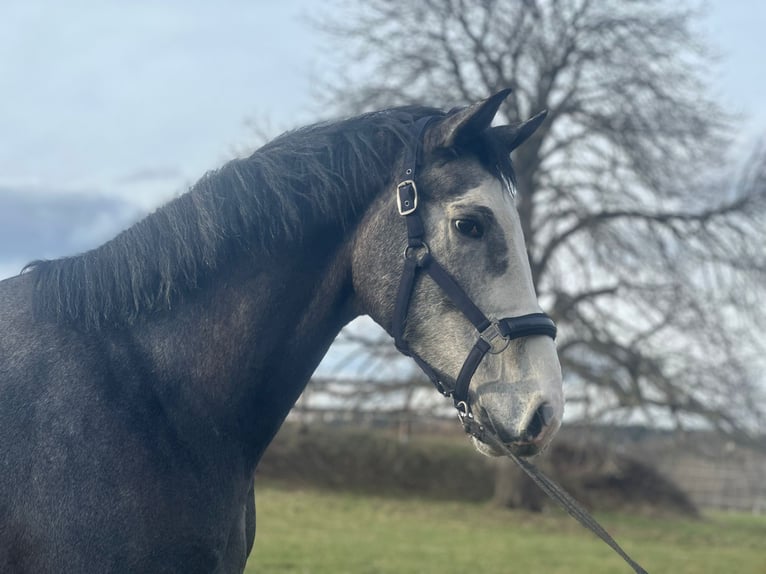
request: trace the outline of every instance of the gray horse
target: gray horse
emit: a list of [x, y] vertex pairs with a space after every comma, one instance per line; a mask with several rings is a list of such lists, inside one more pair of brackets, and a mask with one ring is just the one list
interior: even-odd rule
[[[391, 333], [403, 270], [409, 255], [421, 257], [423, 249], [406, 249], [408, 233], [397, 183], [414, 148], [417, 173], [417, 208], [427, 250], [476, 308], [491, 319], [539, 314], [518, 216], [513, 206], [510, 152], [533, 133], [542, 117], [512, 126], [489, 127], [507, 91], [472, 106], [447, 113], [431, 108], [403, 107], [287, 132], [245, 159], [237, 159], [208, 174], [184, 194], [94, 250], [76, 256], [31, 263], [20, 276], [0, 282], [0, 571], [5, 573], [156, 572], [241, 573], [256, 535], [253, 478], [257, 463], [339, 330], [354, 317], [366, 313]], [[500, 332], [501, 347], [492, 348], [468, 376], [465, 405], [519, 454], [530, 455], [545, 447], [559, 427], [563, 409], [560, 369], [552, 337], [534, 333], [512, 338]], [[449, 390], [477, 342], [477, 326], [427, 273], [413, 276], [402, 334], [409, 353]], [[479, 440], [476, 447], [492, 454]]]

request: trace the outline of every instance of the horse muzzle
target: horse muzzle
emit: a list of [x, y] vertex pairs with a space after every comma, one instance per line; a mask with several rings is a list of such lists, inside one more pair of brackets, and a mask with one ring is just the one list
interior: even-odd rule
[[[489, 430], [507, 447], [517, 456], [529, 457], [540, 453], [547, 447], [560, 427], [564, 408], [556, 408], [551, 402], [541, 401], [522, 421], [514, 430], [510, 430], [490, 415], [486, 408], [480, 407], [478, 414], [478, 421]], [[494, 456], [499, 456], [503, 453], [475, 439], [476, 446], [482, 453]]]

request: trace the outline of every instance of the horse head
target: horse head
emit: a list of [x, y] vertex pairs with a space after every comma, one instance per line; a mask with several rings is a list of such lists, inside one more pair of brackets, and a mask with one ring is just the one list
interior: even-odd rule
[[[563, 405], [562, 376], [554, 342], [555, 326], [539, 309], [519, 216], [515, 206], [514, 176], [509, 154], [531, 136], [544, 119], [544, 113], [518, 125], [490, 127], [497, 110], [510, 91], [506, 90], [469, 107], [414, 120], [410, 145], [406, 145], [389, 189], [370, 206], [358, 229], [353, 247], [352, 267], [354, 291], [360, 312], [366, 313], [393, 335], [400, 350], [413, 356], [441, 391], [452, 395], [462, 415], [470, 414], [518, 455], [534, 455], [546, 447], [561, 424]], [[474, 438], [477, 449], [486, 454], [498, 455], [493, 448]]]

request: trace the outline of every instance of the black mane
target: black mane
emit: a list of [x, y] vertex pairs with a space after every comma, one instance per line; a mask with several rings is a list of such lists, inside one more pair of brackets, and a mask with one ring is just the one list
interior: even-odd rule
[[[345, 227], [355, 220], [381, 188], [392, 180], [402, 148], [411, 142], [413, 122], [426, 115], [445, 115], [440, 110], [411, 106], [371, 113], [339, 122], [318, 124], [283, 134], [244, 159], [236, 159], [205, 175], [186, 192], [96, 249], [75, 256], [32, 262], [26, 268], [35, 281], [34, 306], [37, 317], [76, 324], [85, 329], [129, 324], [143, 314], [168, 307], [174, 296], [195, 288], [212, 271], [243, 250], [267, 255], [286, 242], [300, 241], [320, 223]], [[511, 179], [512, 172], [507, 154], [494, 155], [494, 167]]]

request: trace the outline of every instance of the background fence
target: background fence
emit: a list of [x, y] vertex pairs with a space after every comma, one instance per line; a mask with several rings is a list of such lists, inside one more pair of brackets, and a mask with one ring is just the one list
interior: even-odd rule
[[[720, 440], [714, 433], [704, 432], [677, 433], [638, 427], [612, 427], [577, 425], [564, 426], [558, 440], [569, 440], [585, 448], [592, 443], [606, 446], [654, 467], [680, 487], [700, 509], [747, 511], [756, 514], [766, 514], [766, 452], [744, 447]], [[308, 427], [313, 425], [355, 426], [371, 429], [384, 429], [390, 432], [396, 432], [400, 440], [405, 441], [413, 434], [426, 434], [453, 435], [456, 440], [463, 440], [462, 430], [453, 418], [404, 410], [387, 411], [356, 409], [325, 409], [309, 408], [299, 403], [289, 417]]]

